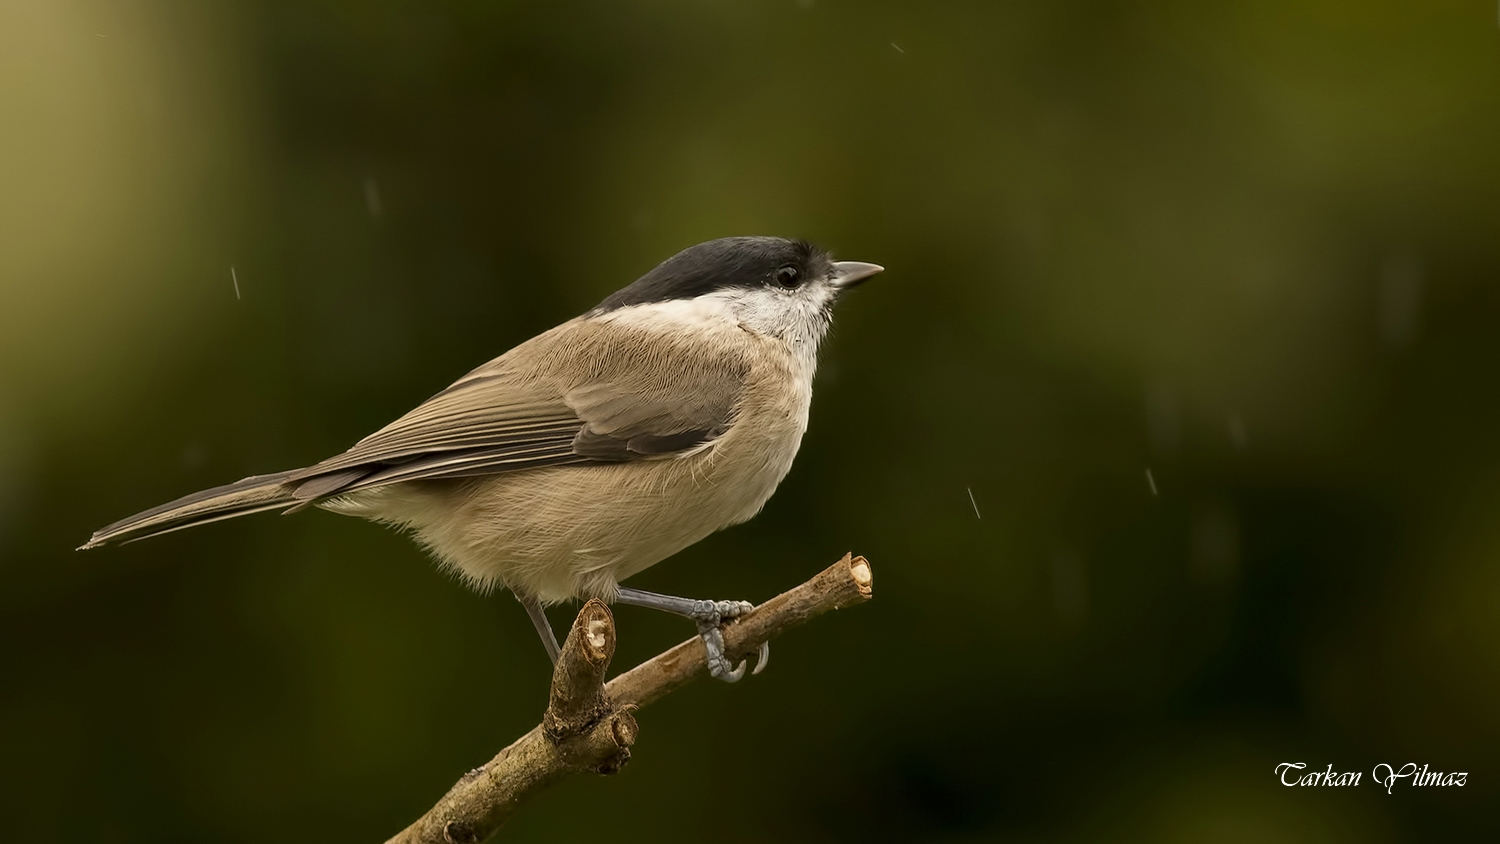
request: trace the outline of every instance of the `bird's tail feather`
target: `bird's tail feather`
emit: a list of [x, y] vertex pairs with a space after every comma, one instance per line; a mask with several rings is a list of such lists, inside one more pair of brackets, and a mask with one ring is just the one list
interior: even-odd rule
[[185, 528], [247, 514], [294, 506], [305, 502], [295, 494], [299, 483], [290, 480], [291, 471], [273, 474], [249, 477], [234, 483], [194, 493], [137, 514], [100, 529], [80, 550], [112, 543], [128, 542]]

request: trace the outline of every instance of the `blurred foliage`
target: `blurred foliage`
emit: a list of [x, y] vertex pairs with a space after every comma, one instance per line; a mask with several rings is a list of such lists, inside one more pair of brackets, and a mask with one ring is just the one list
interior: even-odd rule
[[[675, 594], [763, 600], [853, 549], [874, 561], [878, 600], [780, 641], [769, 672], [732, 688], [703, 682], [644, 712], [637, 758], [619, 778], [571, 781], [520, 815], [509, 839], [759, 841], [1413, 841], [1486, 839], [1500, 829], [1500, 390], [1500, 36], [1493, 4], [1338, 0], [899, 2], [178, 2], [0, 3], [0, 706], [6, 836], [28, 841], [380, 840], [414, 818], [458, 776], [535, 722], [545, 702], [546, 658], [513, 600], [469, 594], [389, 531], [322, 513], [238, 520], [87, 555], [72, 552], [99, 525], [189, 491], [331, 455], [502, 350], [584, 309], [685, 245], [730, 233], [802, 236], [889, 270], [842, 305], [799, 463], [761, 518], [692, 547], [634, 582]], [[1380, 761], [1471, 772], [1465, 789], [1287, 789], [1272, 771], [1283, 760], [1367, 772]], [[622, 610], [622, 666], [689, 635], [680, 620]]]

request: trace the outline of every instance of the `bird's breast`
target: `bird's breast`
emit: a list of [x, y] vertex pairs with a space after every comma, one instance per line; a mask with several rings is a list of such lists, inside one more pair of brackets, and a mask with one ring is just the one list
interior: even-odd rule
[[724, 526], [740, 523], [754, 516], [761, 509], [790, 469], [807, 427], [811, 402], [812, 362], [799, 360], [792, 350], [776, 348], [777, 343], [760, 356], [748, 379], [732, 425], [705, 453], [689, 458], [702, 461], [703, 477], [710, 479], [724, 507]]

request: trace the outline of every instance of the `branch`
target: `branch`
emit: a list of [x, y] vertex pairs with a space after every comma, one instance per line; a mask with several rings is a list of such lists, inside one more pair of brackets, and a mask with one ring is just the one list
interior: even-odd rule
[[[614, 652], [616, 639], [612, 614], [604, 603], [592, 599], [584, 605], [565, 640], [554, 673], [548, 707], [540, 724], [497, 754], [490, 762], [465, 774], [433, 808], [386, 844], [469, 844], [489, 838], [516, 810], [522, 801], [571, 774], [587, 771], [617, 773], [629, 758], [638, 729], [632, 712], [657, 700], [707, 672], [703, 641], [695, 636], [602, 685], [602, 681]], [[769, 601], [724, 627], [725, 655], [734, 663], [746, 657], [761, 644], [823, 613], [861, 603], [871, 597], [872, 571], [864, 557], [846, 557], [808, 581]]]

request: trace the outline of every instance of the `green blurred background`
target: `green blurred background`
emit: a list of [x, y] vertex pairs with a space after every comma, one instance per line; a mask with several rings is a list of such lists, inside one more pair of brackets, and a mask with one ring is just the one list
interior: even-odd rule
[[[1142, 2], [224, 2], [0, 2], [0, 800], [9, 841], [380, 841], [417, 816], [459, 776], [535, 723], [545, 703], [547, 660], [513, 599], [469, 593], [391, 531], [324, 513], [249, 518], [83, 555], [72, 550], [100, 525], [192, 490], [328, 457], [509, 346], [585, 309], [685, 245], [731, 233], [800, 236], [889, 269], [842, 304], [799, 463], [760, 518], [707, 540], [631, 582], [683, 595], [764, 600], [853, 550], [873, 560], [877, 600], [777, 641], [769, 672], [732, 687], [702, 682], [643, 712], [636, 757], [620, 777], [573, 779], [523, 811], [509, 840], [731, 841], [1473, 841], [1500, 833], [1500, 284], [1500, 34], [1494, 2], [1277, 0]], [[682, 621], [625, 608], [617, 666], [631, 665], [690, 634]], [[1470, 775], [1463, 789], [1379, 788], [1370, 768], [1409, 761]], [[1285, 760], [1366, 773], [1358, 789], [1285, 789], [1272, 769]]]

